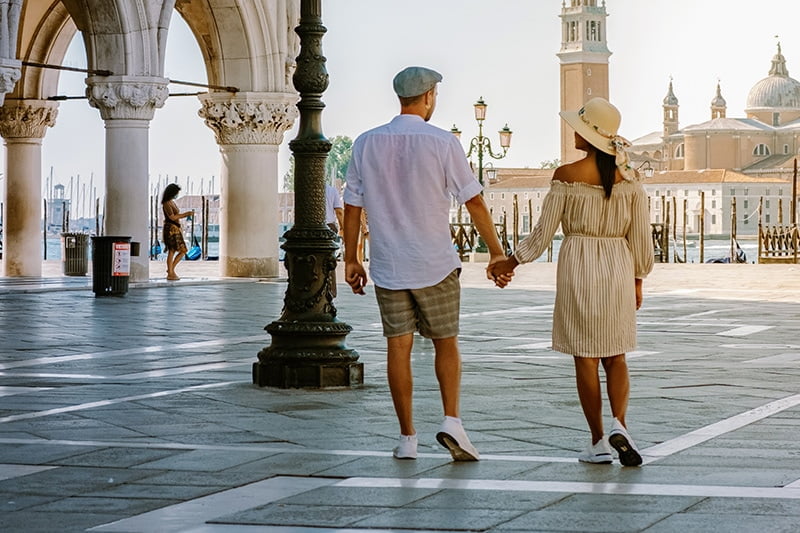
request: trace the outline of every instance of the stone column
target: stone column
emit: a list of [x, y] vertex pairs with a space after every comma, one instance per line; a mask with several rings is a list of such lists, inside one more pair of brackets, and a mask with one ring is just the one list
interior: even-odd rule
[[199, 112], [208, 127], [214, 131], [221, 155], [220, 238], [220, 275], [234, 277], [274, 277], [279, 274], [278, 235], [279, 216], [278, 209], [278, 150], [285, 132], [291, 128], [298, 113], [296, 106], [297, 95], [290, 93], [267, 93], [241, 92], [236, 94], [226, 93], [209, 93], [200, 97], [202, 107]]
[[0, 107], [0, 134], [4, 138], [6, 148], [4, 190], [3, 231], [3, 252], [4, 276], [27, 276], [40, 277], [42, 273], [42, 193], [41, 148], [46, 129], [54, 125], [57, 114], [58, 103], [39, 100], [19, 100]]
[[105, 156], [105, 181], [106, 193], [103, 214], [103, 234], [113, 236], [130, 236], [132, 241], [140, 243], [141, 247], [138, 256], [131, 257], [130, 281], [146, 281], [149, 277], [149, 259], [146, 251], [149, 244], [149, 124], [153, 117], [156, 109], [163, 106], [168, 96], [168, 79], [152, 77], [111, 76], [112, 77], [87, 77], [87, 96], [92, 107], [98, 108], [105, 123], [106, 133]]

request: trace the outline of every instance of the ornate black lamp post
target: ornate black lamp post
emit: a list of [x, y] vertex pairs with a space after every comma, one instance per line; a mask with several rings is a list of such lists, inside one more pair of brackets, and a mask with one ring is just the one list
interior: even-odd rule
[[[505, 157], [508, 149], [510, 146], [512, 133], [507, 124], [498, 132], [500, 137], [500, 144], [502, 149], [502, 153], [494, 153], [491, 147], [490, 138], [483, 136], [483, 122], [486, 116], [486, 110], [488, 106], [481, 97], [474, 105], [475, 118], [478, 123], [478, 135], [471, 139], [467, 155], [468, 159], [472, 156], [473, 152], [477, 152], [478, 164], [478, 179], [482, 186], [484, 183], [483, 176], [484, 166], [483, 161], [484, 153], [495, 159], [501, 159]], [[454, 125], [450, 132], [460, 138], [461, 131]]]
[[321, 43], [326, 28], [322, 25], [321, 0], [301, 0], [300, 24], [296, 29], [301, 44], [293, 82], [301, 97], [298, 106], [300, 114], [298, 136], [289, 143], [295, 159], [295, 224], [285, 235], [285, 263], [288, 273], [288, 284], [281, 317], [265, 327], [273, 339], [271, 345], [261, 350], [253, 367], [253, 381], [256, 385], [286, 388], [320, 388], [359, 385], [363, 383], [363, 364], [358, 362], [358, 353], [345, 347], [345, 338], [352, 328], [336, 319], [337, 312], [333, 302], [337, 245], [334, 240], [335, 235], [325, 224], [324, 166], [332, 144], [322, 134], [321, 116], [324, 105], [320, 97], [329, 84]]

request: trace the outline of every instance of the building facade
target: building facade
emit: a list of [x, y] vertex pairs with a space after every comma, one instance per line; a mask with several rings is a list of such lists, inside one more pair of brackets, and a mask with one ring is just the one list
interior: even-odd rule
[[800, 154], [800, 82], [790, 77], [786, 59], [778, 42], [777, 52], [772, 59], [768, 76], [758, 81], [748, 93], [744, 118], [730, 118], [719, 82], [709, 107], [708, 121], [681, 127], [679, 123], [679, 101], [670, 82], [663, 104], [663, 121], [661, 129], [634, 140], [631, 152], [636, 163], [647, 161], [657, 170], [731, 169], [752, 176], [775, 176], [788, 178], [793, 170], [793, 162]]

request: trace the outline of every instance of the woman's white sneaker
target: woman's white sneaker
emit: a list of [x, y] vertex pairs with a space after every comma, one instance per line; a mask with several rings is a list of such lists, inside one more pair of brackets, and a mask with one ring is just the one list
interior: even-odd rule
[[615, 417], [612, 424], [612, 429], [609, 435], [609, 442], [618, 453], [620, 463], [624, 466], [640, 466], [642, 463], [642, 458], [635, 443], [628, 433], [625, 427]]
[[398, 444], [393, 451], [393, 456], [398, 459], [417, 459], [417, 451], [418, 443], [417, 434], [411, 436], [401, 435]]
[[579, 461], [581, 462], [595, 464], [611, 464], [613, 460], [611, 449], [604, 435], [595, 445], [590, 442], [586, 450], [579, 455]]

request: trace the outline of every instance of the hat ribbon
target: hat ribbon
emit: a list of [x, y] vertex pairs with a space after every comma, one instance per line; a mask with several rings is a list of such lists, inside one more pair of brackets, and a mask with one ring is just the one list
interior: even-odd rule
[[628, 181], [632, 181], [636, 179], [636, 173], [630, 163], [630, 159], [627, 150], [632, 145], [629, 141], [619, 135], [615, 135], [611, 140], [611, 145], [615, 150], [616, 153], [615, 160], [616, 165], [623, 177]]

